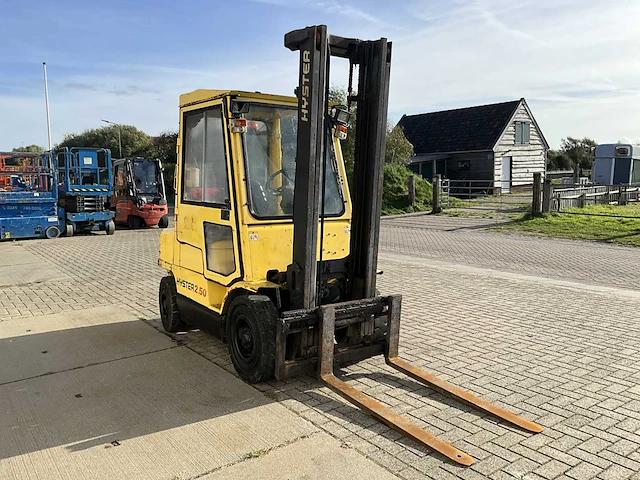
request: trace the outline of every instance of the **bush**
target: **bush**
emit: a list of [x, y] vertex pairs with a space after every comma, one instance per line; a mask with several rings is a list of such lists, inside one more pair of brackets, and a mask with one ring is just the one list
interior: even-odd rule
[[416, 203], [412, 206], [409, 205], [408, 196], [408, 182], [409, 176], [414, 174], [406, 166], [401, 163], [384, 163], [384, 178], [382, 202], [382, 211], [383, 215], [404, 213], [416, 211], [421, 211], [430, 209], [432, 194], [432, 185], [422, 177], [415, 175], [416, 185]]

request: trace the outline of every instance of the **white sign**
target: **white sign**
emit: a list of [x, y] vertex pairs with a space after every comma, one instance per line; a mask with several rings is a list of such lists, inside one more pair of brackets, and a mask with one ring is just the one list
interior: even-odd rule
[[55, 217], [48, 217], [48, 222], [57, 222], [58, 220], [58, 218], [54, 216]]
[[93, 158], [91, 157], [83, 157], [84, 166], [85, 165], [92, 165], [93, 161]]

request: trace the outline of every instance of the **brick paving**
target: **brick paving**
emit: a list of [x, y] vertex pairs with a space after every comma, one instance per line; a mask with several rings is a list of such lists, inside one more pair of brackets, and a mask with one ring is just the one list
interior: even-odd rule
[[[397, 410], [479, 460], [471, 468], [461, 468], [419, 446], [346, 403], [310, 376], [256, 386], [266, 394], [377, 462], [401, 478], [464, 479], [610, 479], [640, 477], [640, 293], [619, 290], [599, 291], [593, 284], [637, 289], [638, 250], [591, 243], [516, 236], [478, 229], [482, 222], [426, 217], [406, 217], [383, 220], [379, 288], [384, 293], [403, 293], [401, 355], [414, 363], [543, 425], [546, 431], [533, 436], [466, 407], [388, 368], [380, 356], [339, 371], [340, 377]], [[164, 271], [156, 266], [158, 230], [120, 231], [113, 238], [97, 234], [56, 240], [19, 242], [20, 246], [55, 266], [62, 276], [56, 280], [17, 287], [0, 287], [0, 320], [119, 302], [158, 328], [157, 285]], [[205, 332], [195, 331], [176, 336], [187, 346], [232, 373], [227, 348]]]
[[640, 289], [640, 263], [637, 248], [611, 244], [505, 233], [484, 228], [504, 223], [505, 219], [467, 218], [422, 215], [383, 219], [380, 243], [381, 251], [395, 252], [505, 271], [514, 271], [534, 275], [564, 278], [587, 283], [612, 285], [623, 288]]

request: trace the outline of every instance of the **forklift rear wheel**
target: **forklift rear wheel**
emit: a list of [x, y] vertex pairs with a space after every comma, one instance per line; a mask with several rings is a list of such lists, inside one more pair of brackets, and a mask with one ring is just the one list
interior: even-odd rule
[[166, 276], [161, 279], [159, 291], [159, 304], [162, 324], [165, 331], [172, 333], [183, 330], [185, 325], [180, 316], [177, 303], [177, 292], [174, 279], [172, 276]]
[[65, 229], [65, 236], [68, 237], [72, 237], [74, 234], [74, 228], [72, 223], [67, 223]]
[[141, 226], [141, 219], [138, 217], [134, 215], [130, 215], [127, 222], [130, 229], [139, 229]]
[[161, 217], [158, 223], [158, 227], [161, 228], [167, 228], [169, 224], [169, 220], [167, 215], [165, 215]]
[[45, 234], [46, 238], [51, 239], [57, 238], [60, 234], [60, 229], [56, 226], [50, 226], [45, 230]]
[[243, 295], [233, 300], [229, 309], [227, 325], [227, 336], [232, 361], [237, 372], [242, 379], [249, 383], [257, 383], [269, 380], [274, 377], [275, 367], [275, 356], [276, 324], [278, 317], [277, 309], [267, 296], [259, 295]]
[[111, 235], [114, 234], [116, 229], [115, 224], [113, 220], [112, 220], [108, 222], [106, 226], [106, 233], [107, 235]]

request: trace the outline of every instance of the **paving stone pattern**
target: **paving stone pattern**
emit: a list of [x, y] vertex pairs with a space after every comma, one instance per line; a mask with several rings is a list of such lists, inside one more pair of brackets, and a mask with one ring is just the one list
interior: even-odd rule
[[[501, 234], [473, 229], [428, 228], [419, 216], [383, 221], [381, 252], [399, 252], [404, 255], [385, 255], [379, 285], [383, 293], [403, 293], [401, 355], [410, 361], [545, 426], [545, 432], [535, 435], [518, 430], [446, 397], [388, 368], [380, 356], [339, 371], [339, 376], [478, 459], [471, 468], [461, 468], [409, 440], [351, 406], [309, 376], [257, 385], [260, 390], [332, 435], [355, 448], [401, 478], [464, 479], [619, 479], [640, 477], [640, 300], [631, 296], [598, 293], [586, 288], [540, 283], [536, 279], [484, 274], [481, 270], [450, 269], [424, 257], [472, 265], [629, 288], [637, 280], [629, 266], [639, 266], [630, 249]], [[22, 287], [0, 288], [0, 320], [115, 303], [121, 304], [158, 328], [157, 285], [164, 272], [157, 265], [158, 230], [119, 231], [112, 237], [97, 234], [63, 239], [19, 242], [24, 248], [56, 265], [67, 278]], [[209, 360], [233, 373], [226, 346], [205, 332], [195, 331], [173, 336]], [[597, 268], [576, 266], [573, 259], [606, 256], [618, 269], [610, 282], [606, 275], [595, 276]]]
[[637, 248], [611, 244], [505, 233], [487, 229], [505, 222], [504, 219], [473, 218], [437, 216], [423, 214], [383, 219], [380, 242], [381, 251], [403, 253], [457, 263], [542, 276], [565, 278], [586, 283], [611, 285], [623, 288], [640, 289], [640, 262]]

